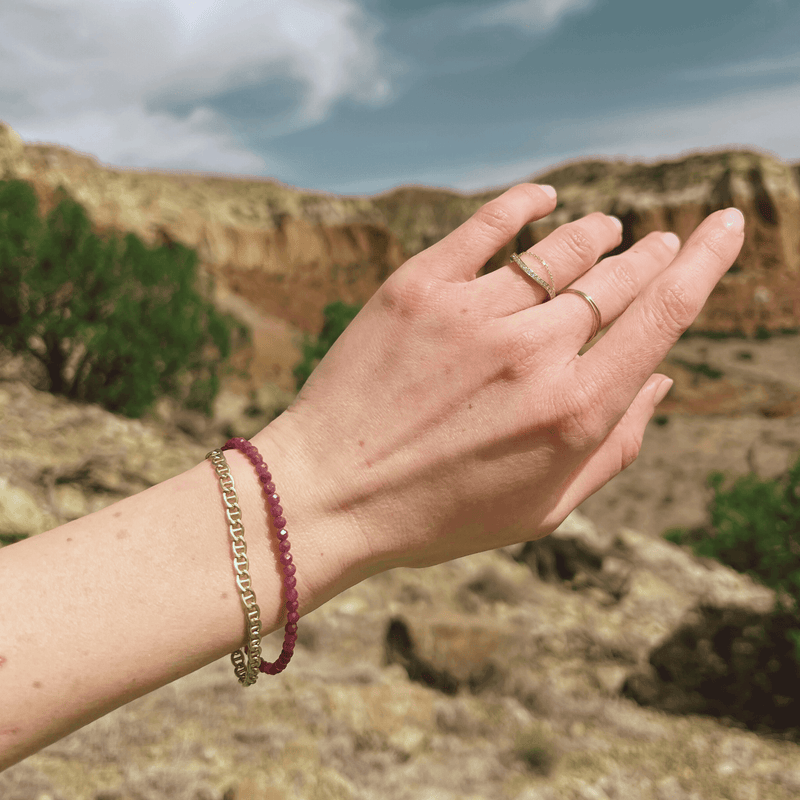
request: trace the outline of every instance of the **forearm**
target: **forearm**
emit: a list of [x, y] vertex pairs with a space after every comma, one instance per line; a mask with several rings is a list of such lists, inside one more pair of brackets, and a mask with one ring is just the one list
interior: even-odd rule
[[[246, 643], [246, 620], [234, 569], [230, 535], [220, 484], [211, 462], [206, 459], [185, 472], [104, 509], [27, 540], [0, 550], [0, 769], [5, 768], [118, 707], [229, 654]], [[268, 428], [253, 440], [271, 470], [284, 508], [295, 564], [301, 616], [365, 577], [362, 560], [353, 548], [344, 554], [329, 519], [317, 512], [298, 453], [284, 455]], [[225, 451], [242, 511], [252, 583], [260, 610], [263, 636], [286, 624], [279, 554], [265, 496], [251, 462], [237, 450]], [[280, 680], [280, 676], [261, 676], [259, 680]], [[261, 654], [271, 662], [278, 652]], [[237, 681], [231, 665], [230, 681]]]

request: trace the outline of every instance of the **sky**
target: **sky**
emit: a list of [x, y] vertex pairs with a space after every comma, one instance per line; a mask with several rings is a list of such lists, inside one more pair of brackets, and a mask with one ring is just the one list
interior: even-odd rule
[[265, 177], [299, 188], [349, 195], [374, 195], [399, 186], [422, 185], [472, 192], [528, 180], [552, 167], [575, 160], [594, 158], [653, 162], [711, 150], [746, 147], [791, 162], [800, 162], [800, 0], [448, 0], [13, 0], [0, 0], [0, 117], [27, 142], [53, 143], [97, 157], [102, 163], [118, 168]]

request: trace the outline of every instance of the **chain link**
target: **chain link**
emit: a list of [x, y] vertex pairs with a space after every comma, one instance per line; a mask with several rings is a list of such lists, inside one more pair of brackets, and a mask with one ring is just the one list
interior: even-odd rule
[[256, 597], [251, 587], [251, 582], [244, 531], [234, 483], [228, 464], [220, 448], [206, 454], [206, 459], [210, 459], [215, 468], [222, 488], [232, 543], [236, 580], [248, 621], [247, 662], [245, 667], [245, 656], [241, 648], [230, 654], [236, 676], [243, 685], [248, 686], [254, 684], [258, 678], [261, 659], [261, 629], [260, 610], [256, 602]]

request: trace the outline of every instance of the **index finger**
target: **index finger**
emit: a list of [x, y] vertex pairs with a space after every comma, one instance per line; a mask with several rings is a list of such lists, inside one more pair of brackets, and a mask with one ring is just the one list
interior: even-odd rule
[[744, 219], [739, 209], [730, 208], [710, 215], [695, 230], [669, 266], [643, 290], [599, 341], [580, 358], [574, 362], [575, 374], [580, 384], [590, 386], [599, 393], [598, 401], [610, 411], [609, 402], [614, 404], [613, 412], [619, 411], [619, 401], [626, 402], [624, 411], [676, 342], [697, 317], [714, 287], [733, 263], [742, 248]]

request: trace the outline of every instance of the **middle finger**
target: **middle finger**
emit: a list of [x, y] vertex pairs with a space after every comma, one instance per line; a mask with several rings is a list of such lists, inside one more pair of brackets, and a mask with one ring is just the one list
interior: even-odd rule
[[[622, 226], [616, 219], [599, 212], [595, 212], [578, 220], [561, 226], [528, 250], [519, 254], [522, 261], [558, 293], [590, 269], [601, 255], [619, 246], [622, 240]], [[509, 264], [473, 281], [472, 286], [481, 292], [481, 307], [495, 318], [508, 316], [517, 312], [548, 301], [549, 293], [512, 260]]]

